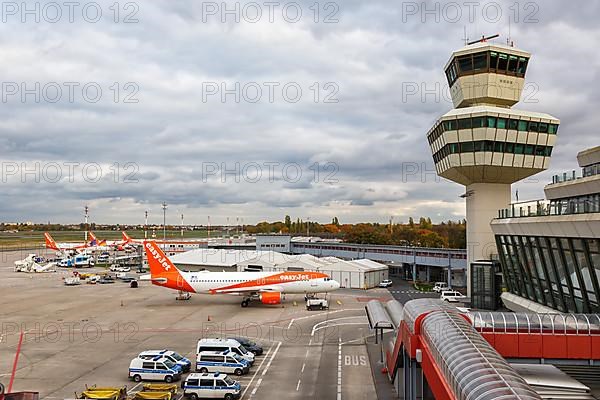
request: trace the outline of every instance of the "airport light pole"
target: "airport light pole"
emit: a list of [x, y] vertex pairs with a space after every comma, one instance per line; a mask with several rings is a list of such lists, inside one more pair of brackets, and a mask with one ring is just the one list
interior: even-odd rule
[[207, 239], [210, 240], [210, 216], [208, 216], [207, 234]]
[[85, 205], [84, 209], [85, 215], [84, 213], [85, 221], [85, 227], [84, 240], [87, 245], [88, 237], [88, 219], [89, 213], [88, 215], [89, 209], [90, 208], [86, 205]]
[[163, 215], [163, 241], [166, 240], [166, 217], [167, 203], [165, 202], [162, 203]]
[[182, 212], [181, 217], [181, 237], [183, 240], [184, 234], [184, 216]]
[[148, 212], [146, 209], [145, 214], [144, 232], [144, 238], [146, 241], [147, 237], [147, 233], [148, 217]]

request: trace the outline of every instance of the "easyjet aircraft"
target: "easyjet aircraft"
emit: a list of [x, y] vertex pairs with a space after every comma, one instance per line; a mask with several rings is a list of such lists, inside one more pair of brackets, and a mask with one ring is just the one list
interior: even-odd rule
[[103, 250], [107, 250], [110, 248], [106, 245], [106, 241], [99, 241], [93, 233], [94, 232], [89, 232], [90, 241], [87, 243], [68, 242], [64, 243], [57, 243], [48, 232], [44, 233], [45, 238], [45, 242], [46, 248], [56, 250], [62, 253], [67, 254], [83, 253]]
[[78, 252], [88, 247], [88, 243], [56, 243], [52, 236], [47, 232], [44, 233], [45, 238], [45, 242], [46, 248], [56, 250], [62, 252]]
[[146, 280], [150, 279], [154, 285], [193, 293], [216, 294], [230, 294], [243, 296], [241, 307], [247, 307], [252, 300], [259, 300], [264, 304], [281, 304], [283, 294], [323, 293], [337, 290], [340, 286], [338, 282], [332, 279], [326, 274], [318, 272], [211, 272], [206, 271], [196, 272], [185, 272], [178, 270], [154, 241], [146, 241], [144, 247], [150, 269], [150, 276], [141, 279]]

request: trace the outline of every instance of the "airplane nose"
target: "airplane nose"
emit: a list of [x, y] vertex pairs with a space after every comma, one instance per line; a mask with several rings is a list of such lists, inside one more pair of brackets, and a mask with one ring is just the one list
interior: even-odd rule
[[333, 288], [331, 289], [336, 290], [340, 288], [340, 283], [334, 280], [331, 281], [332, 287]]

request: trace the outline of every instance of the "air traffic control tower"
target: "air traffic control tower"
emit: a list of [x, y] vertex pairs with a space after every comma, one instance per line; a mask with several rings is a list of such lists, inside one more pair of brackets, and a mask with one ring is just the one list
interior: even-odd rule
[[[467, 241], [467, 266], [477, 260], [489, 260], [498, 253], [490, 223], [492, 219], [498, 217], [498, 210], [507, 208], [511, 202], [511, 184], [544, 170], [548, 167], [560, 120], [550, 115], [536, 112], [511, 109], [520, 99], [531, 54], [511, 46], [497, 45], [482, 39], [453, 52], [445, 67], [445, 71], [455, 108], [441, 117], [429, 131], [427, 135], [438, 175], [463, 185], [467, 188], [462, 196], [466, 199]], [[467, 287], [470, 292], [470, 273], [468, 273]]]

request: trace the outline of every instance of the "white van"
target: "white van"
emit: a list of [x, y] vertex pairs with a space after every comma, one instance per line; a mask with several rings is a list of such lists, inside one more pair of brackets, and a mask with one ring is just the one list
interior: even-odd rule
[[201, 398], [217, 398], [231, 400], [239, 399], [241, 394], [241, 387], [240, 383], [232, 379], [225, 374], [219, 373], [191, 373], [182, 384], [183, 391], [183, 395], [193, 400]]
[[161, 356], [178, 365], [182, 368], [182, 372], [188, 372], [191, 368], [191, 361], [178, 353], [177, 352], [165, 349], [160, 350], [149, 350], [141, 352], [137, 357], [149, 360], [153, 359], [158, 356]]
[[449, 291], [442, 291], [441, 294], [440, 299], [445, 301], [452, 302], [457, 302], [465, 300], [467, 297], [465, 296], [461, 293], [457, 291], [451, 290], [447, 290]]
[[238, 375], [247, 374], [250, 366], [248, 362], [242, 358], [237, 354], [227, 350], [223, 352], [211, 351], [203, 351], [197, 354], [196, 371], [203, 373], [212, 372], [223, 372]]
[[76, 255], [74, 258], [74, 266], [77, 267], [93, 267], [94, 265], [94, 261], [92, 257], [88, 255]]
[[129, 378], [137, 382], [144, 380], [158, 380], [170, 383], [181, 378], [182, 371], [181, 367], [167, 359], [160, 356], [158, 356], [148, 360], [137, 357], [132, 360], [129, 367]]
[[435, 282], [435, 283], [432, 289], [435, 292], [441, 293], [442, 291], [446, 291], [451, 290], [451, 289], [446, 282]]
[[249, 351], [242, 345], [236, 340], [232, 339], [205, 338], [199, 340], [197, 344], [197, 354], [204, 351], [218, 351], [216, 352], [230, 351], [233, 353], [237, 354], [245, 360], [251, 365], [254, 363], [255, 357], [253, 353]]

